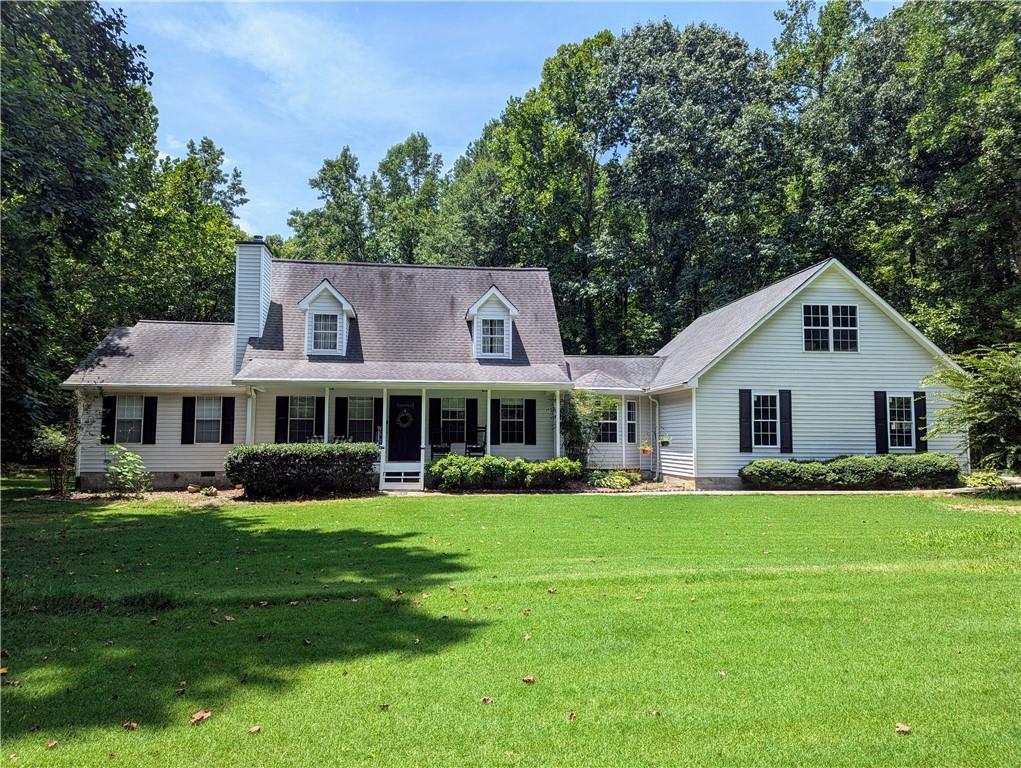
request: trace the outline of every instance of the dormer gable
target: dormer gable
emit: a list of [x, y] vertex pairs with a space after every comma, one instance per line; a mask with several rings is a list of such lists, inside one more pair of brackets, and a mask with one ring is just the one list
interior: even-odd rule
[[345, 356], [350, 329], [350, 320], [357, 316], [353, 306], [327, 279], [323, 279], [311, 292], [298, 302], [298, 307], [306, 311], [305, 334], [305, 353], [310, 356], [329, 355]]
[[472, 329], [474, 356], [478, 359], [512, 359], [513, 324], [513, 318], [519, 315], [518, 309], [494, 284], [466, 311], [466, 319], [472, 322]]

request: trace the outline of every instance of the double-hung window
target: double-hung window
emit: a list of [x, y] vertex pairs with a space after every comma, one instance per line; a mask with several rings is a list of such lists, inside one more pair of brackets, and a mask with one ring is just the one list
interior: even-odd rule
[[753, 447], [778, 447], [779, 423], [778, 393], [752, 393], [752, 427]]
[[462, 397], [443, 397], [441, 401], [441, 418], [440, 429], [442, 442], [448, 444], [466, 442], [466, 399]]
[[500, 417], [501, 443], [506, 444], [523, 444], [525, 432], [525, 415], [524, 398], [505, 398], [500, 401]]
[[115, 443], [141, 443], [142, 439], [143, 407], [143, 397], [134, 395], [118, 395], [116, 406]]
[[595, 442], [602, 443], [618, 443], [618, 410], [616, 404], [603, 408], [600, 413], [600, 417], [599, 426]]
[[630, 399], [626, 402], [626, 421], [627, 443], [632, 444], [637, 443], [638, 415], [638, 402]]
[[481, 340], [480, 347], [482, 355], [501, 355], [505, 354], [505, 320], [501, 318], [481, 318]]
[[889, 445], [892, 448], [914, 448], [914, 409], [913, 396], [909, 394], [887, 394], [887, 406]]
[[217, 396], [200, 396], [195, 398], [195, 424], [194, 439], [195, 443], [219, 443], [221, 436], [221, 398]]
[[348, 397], [348, 437], [355, 442], [371, 442], [375, 440], [373, 420], [374, 414], [374, 402], [372, 397]]
[[288, 442], [293, 443], [309, 442], [314, 435], [315, 409], [315, 396], [291, 396], [289, 400], [288, 427]]
[[313, 334], [312, 347], [313, 351], [336, 351], [339, 347], [338, 343], [339, 337], [339, 316], [335, 314], [326, 314], [314, 313], [313, 318]]
[[856, 305], [828, 304], [804, 304], [803, 309], [803, 339], [805, 351], [858, 352], [858, 309]]

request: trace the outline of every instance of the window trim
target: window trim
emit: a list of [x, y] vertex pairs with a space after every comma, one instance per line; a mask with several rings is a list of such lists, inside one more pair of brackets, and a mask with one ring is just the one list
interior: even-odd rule
[[[599, 425], [596, 434], [595, 443], [603, 445], [617, 445], [621, 444], [620, 424], [622, 407], [619, 399], [613, 402], [612, 408], [614, 412], [614, 418], [610, 420], [602, 417], [609, 412], [611, 407], [603, 408], [600, 414]], [[612, 424], [614, 428], [614, 440], [610, 441], [601, 439], [604, 424]]]
[[[916, 425], [914, 392], [896, 391], [886, 391], [886, 416], [887, 450], [891, 452], [914, 452], [916, 447]], [[910, 445], [893, 445], [891, 409], [891, 402], [892, 398], [906, 398], [909, 403], [908, 411], [910, 416]]]
[[[525, 445], [526, 422], [525, 403], [526, 398], [521, 397], [519, 398], [501, 398], [500, 403], [499, 423], [501, 445]], [[506, 440], [503, 428], [505, 423], [512, 422], [516, 423], [520, 421], [521, 427], [521, 441]], [[511, 403], [520, 403], [521, 415], [520, 419], [514, 418], [509, 420], [504, 414], [504, 410]]]
[[[309, 435], [309, 439], [301, 442], [309, 442], [310, 439], [315, 436], [315, 405], [316, 395], [290, 395], [288, 398], [288, 421], [287, 440], [288, 444], [295, 443], [292, 437], [292, 423], [295, 421], [312, 421], [312, 430]], [[292, 401], [297, 398], [306, 398], [312, 401], [312, 417], [291, 417], [291, 411]]]
[[[624, 409], [625, 433], [626, 444], [630, 445], [634, 445], [638, 443], [638, 418], [639, 410], [638, 401], [633, 399], [626, 399]], [[634, 405], [634, 419], [632, 420], [628, 407]], [[634, 437], [631, 436], [631, 427], [634, 426]]]
[[[310, 337], [310, 354], [314, 355], [319, 354], [333, 354], [341, 352], [342, 348], [342, 336], [343, 332], [341, 324], [341, 315], [336, 312], [327, 312], [310, 310], [311, 314]], [[330, 317], [334, 318], [336, 324], [335, 335], [335, 342], [333, 347], [316, 347], [315, 331], [316, 319], [320, 317]]]
[[[114, 433], [113, 438], [115, 444], [126, 445], [141, 445], [144, 438], [145, 399], [143, 395], [127, 395], [116, 395]], [[138, 421], [139, 425], [139, 436], [137, 441], [123, 440], [118, 440], [119, 432], [119, 425], [122, 421], [126, 422], [131, 421]], [[122, 404], [127, 398], [137, 399], [139, 403], [139, 410], [140, 414], [137, 418], [121, 418], [120, 414], [121, 410]]]
[[[354, 395], [347, 397], [347, 414], [346, 435], [349, 440], [353, 440], [352, 422], [369, 422], [370, 436], [369, 442], [376, 442], [375, 405], [373, 396]], [[351, 400], [365, 400], [369, 401], [369, 409], [370, 415], [368, 419], [362, 418], [352, 418]]]
[[[203, 395], [195, 397], [195, 406], [193, 430], [194, 439], [193, 437], [194, 444], [210, 445], [222, 443], [222, 396], [216, 395]], [[216, 440], [200, 440], [198, 427], [199, 417], [199, 401], [205, 399], [212, 399], [218, 401], [217, 416], [215, 420], [217, 423]], [[206, 418], [201, 421], [212, 421], [215, 419]]]
[[[861, 315], [859, 302], [819, 302], [807, 301], [801, 303], [801, 352], [808, 354], [825, 354], [829, 353], [844, 354], [856, 354], [861, 352]], [[838, 350], [834, 348], [834, 334], [833, 311], [834, 307], [855, 307], [855, 314], [856, 348], [852, 350]], [[810, 350], [805, 348], [805, 331], [811, 329], [821, 330], [822, 326], [805, 326], [805, 308], [809, 306], [826, 306], [828, 310], [828, 324], [826, 328], [828, 349], [824, 350]]]
[[[479, 336], [478, 347], [478, 356], [482, 358], [505, 358], [509, 357], [507, 350], [507, 328], [511, 318], [501, 317], [479, 317], [474, 321], [478, 323], [478, 332]], [[500, 352], [488, 351], [485, 350], [486, 338], [493, 339], [499, 338], [501, 348]], [[501, 323], [499, 335], [485, 333], [486, 323]]]
[[[752, 451], [780, 452], [780, 406], [779, 389], [775, 390], [752, 390], [751, 395], [751, 408], [750, 417], [751, 425]], [[775, 418], [773, 422], [775, 426], [774, 432], [777, 442], [773, 445], [761, 444], [756, 441], [756, 421], [765, 421], [763, 420], [757, 420], [755, 416], [755, 406], [756, 398], [763, 396], [770, 396], [774, 398], [775, 404]]]
[[[467, 443], [467, 397], [461, 396], [441, 396], [440, 401], [440, 421], [439, 428], [441, 439], [444, 443]], [[453, 424], [460, 423], [460, 439], [447, 440], [448, 433], [446, 426], [448, 423]], [[460, 418], [448, 418], [443, 415], [447, 412], [459, 410], [462, 414]], [[447, 408], [446, 403], [449, 401], [460, 401], [460, 408]]]

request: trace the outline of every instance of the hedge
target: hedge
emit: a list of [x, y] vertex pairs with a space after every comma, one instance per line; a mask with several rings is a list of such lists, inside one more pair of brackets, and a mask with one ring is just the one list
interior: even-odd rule
[[333, 444], [311, 443], [291, 444], [262, 444], [237, 446], [229, 451], [225, 458], [225, 472], [231, 482], [244, 485], [246, 496], [259, 499], [308, 497], [325, 495], [365, 493], [374, 489], [374, 475], [373, 464], [379, 460], [379, 447], [373, 443], [343, 443]]
[[739, 475], [746, 484], [756, 489], [797, 490], [869, 490], [954, 487], [960, 484], [960, 467], [956, 458], [949, 454], [937, 453], [898, 454], [841, 456], [827, 461], [807, 461], [776, 459], [762, 459], [753, 461], [739, 471]]
[[448, 454], [431, 463], [428, 470], [431, 485], [442, 490], [549, 489], [562, 489], [571, 481], [580, 478], [582, 473], [581, 462], [563, 457], [540, 461], [529, 461], [519, 458], [512, 459], [496, 456], [468, 457], [455, 454]]

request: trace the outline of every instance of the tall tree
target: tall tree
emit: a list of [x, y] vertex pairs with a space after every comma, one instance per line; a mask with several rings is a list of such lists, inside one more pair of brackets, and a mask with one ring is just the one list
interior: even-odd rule
[[344, 260], [359, 261], [368, 259], [368, 227], [366, 209], [366, 181], [359, 173], [359, 161], [346, 145], [336, 159], [326, 159], [318, 174], [309, 181], [310, 186], [318, 192], [319, 199], [323, 201], [322, 207], [307, 212], [292, 210], [288, 223], [295, 231], [291, 242], [295, 253], [303, 258], [322, 260]]

